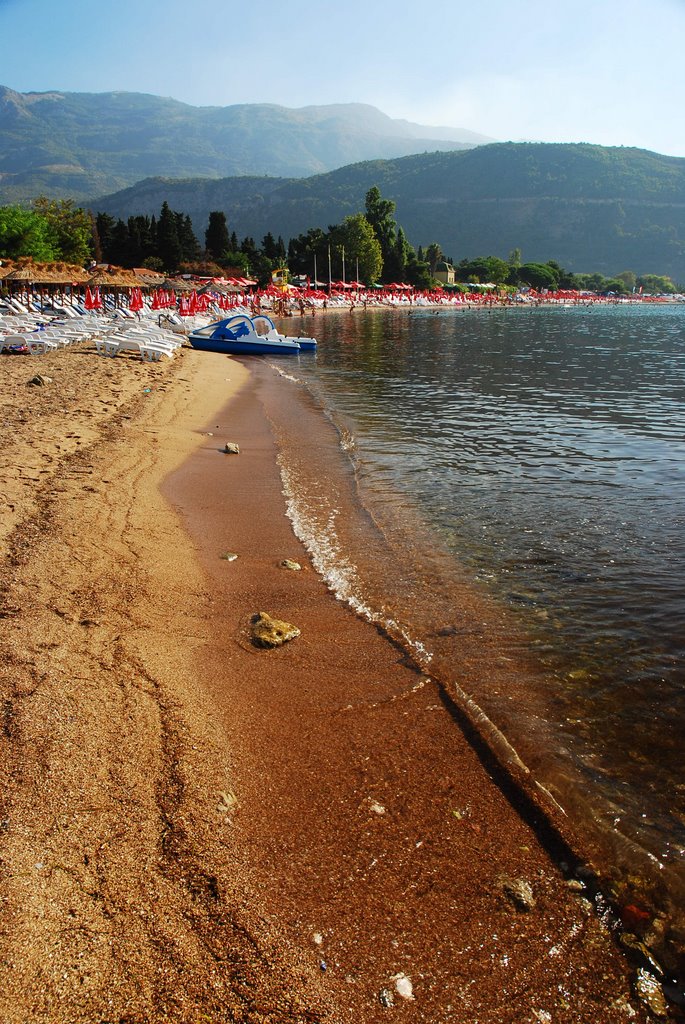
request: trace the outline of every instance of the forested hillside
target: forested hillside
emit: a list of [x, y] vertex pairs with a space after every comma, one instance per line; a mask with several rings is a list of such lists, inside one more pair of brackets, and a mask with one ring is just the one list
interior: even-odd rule
[[493, 144], [459, 152], [435, 152], [396, 159], [363, 162], [304, 179], [230, 178], [217, 181], [156, 179], [144, 181], [120, 193], [97, 200], [92, 208], [123, 218], [137, 214], [155, 215], [165, 199], [172, 209], [188, 213], [199, 236], [203, 234], [211, 210], [224, 210], [231, 230], [260, 239], [267, 232], [288, 239], [315, 227], [325, 228], [364, 208], [364, 195], [373, 184], [396, 203], [396, 216], [413, 246], [437, 242], [455, 261], [486, 253], [505, 257], [514, 248], [520, 248], [526, 261], [554, 259], [572, 270], [614, 274], [626, 269], [670, 275], [674, 280], [685, 281], [685, 160], [629, 148], [609, 148], [586, 144], [506, 144]]

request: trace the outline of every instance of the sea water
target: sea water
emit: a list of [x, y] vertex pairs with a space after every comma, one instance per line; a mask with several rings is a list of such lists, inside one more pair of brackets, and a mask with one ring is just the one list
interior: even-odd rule
[[335, 429], [339, 453], [315, 451], [316, 419], [307, 420], [308, 439], [281, 430], [281, 464], [291, 518], [334, 591], [405, 643], [425, 672], [438, 671], [480, 705], [566, 811], [605, 836], [605, 855], [625, 872], [652, 873], [652, 885], [680, 898], [685, 877], [685, 678], [685, 306], [620, 305], [522, 309], [377, 311], [347, 313], [304, 321], [302, 333], [318, 335], [318, 354], [278, 364], [280, 384], [294, 390], [303, 410], [323, 412]]

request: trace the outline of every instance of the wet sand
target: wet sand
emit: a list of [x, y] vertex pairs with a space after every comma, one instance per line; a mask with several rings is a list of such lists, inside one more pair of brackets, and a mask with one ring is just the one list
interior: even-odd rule
[[[39, 359], [3, 358], [2, 559], [0, 675], [3, 713], [0, 824], [0, 1020], [8, 1024], [117, 1021], [374, 1022], [391, 1018], [433, 1022], [640, 1021], [650, 1019], [630, 988], [636, 974], [574, 878], [572, 886], [557, 861], [568, 853], [511, 786], [443, 692], [382, 634], [334, 599], [312, 568], [286, 517], [274, 436], [248, 363], [184, 349], [172, 363], [144, 365], [132, 356], [106, 360], [82, 346]], [[276, 651], [259, 650], [249, 641], [250, 618], [261, 610], [299, 626], [302, 635]], [[43, 387], [26, 387], [35, 372], [54, 378]], [[222, 454], [226, 440], [240, 444], [240, 456]], [[284, 557], [301, 563], [299, 572], [280, 567]]]

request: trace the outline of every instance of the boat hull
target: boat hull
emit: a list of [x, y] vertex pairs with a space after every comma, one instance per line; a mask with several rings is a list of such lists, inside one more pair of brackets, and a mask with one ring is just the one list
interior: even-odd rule
[[235, 340], [206, 337], [196, 337], [191, 333], [189, 337], [190, 344], [195, 349], [225, 354], [272, 355], [295, 354], [299, 352], [300, 348], [298, 344], [289, 344], [271, 343], [261, 340]]

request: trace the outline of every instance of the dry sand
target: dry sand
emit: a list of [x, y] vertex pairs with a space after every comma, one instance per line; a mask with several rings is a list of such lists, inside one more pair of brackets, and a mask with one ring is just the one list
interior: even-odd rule
[[[286, 519], [271, 428], [258, 400], [247, 363], [184, 349], [172, 362], [147, 365], [130, 355], [108, 361], [83, 345], [40, 358], [2, 357], [1, 586], [0, 1023], [5, 1024], [141, 1024], [145, 1022], [371, 1022], [392, 1020], [480, 1024], [644, 1021], [650, 1018], [630, 989], [635, 973], [586, 898], [568, 886], [545, 836], [529, 824], [494, 763], [469, 740], [448, 700], [386, 638], [333, 599], [308, 562]], [[250, 616], [262, 610], [299, 625], [303, 635], [277, 651], [259, 651], [248, 640]], [[220, 453], [225, 439], [241, 444], [239, 457]], [[53, 379], [42, 387], [26, 385], [35, 372]], [[285, 557], [302, 562], [301, 573], [281, 568]]]

